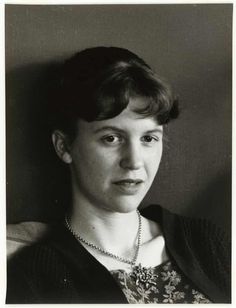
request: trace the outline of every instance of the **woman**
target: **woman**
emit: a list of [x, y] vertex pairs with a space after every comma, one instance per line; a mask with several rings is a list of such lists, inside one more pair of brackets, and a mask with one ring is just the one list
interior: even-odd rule
[[14, 258], [8, 266], [7, 303], [193, 303], [230, 302], [230, 290], [229, 247], [226, 240], [218, 230], [205, 221], [186, 218], [170, 213], [156, 205], [151, 206], [141, 211], [137, 209], [151, 185], [158, 169], [162, 154], [163, 125], [178, 116], [178, 106], [169, 88], [151, 69], [143, 60], [128, 50], [114, 47], [98, 47], [82, 51], [64, 63], [61, 74], [60, 85], [53, 100], [52, 139], [57, 156], [70, 168], [72, 191], [72, 201], [63, 223], [54, 226], [53, 231], [39, 243], [26, 249]]

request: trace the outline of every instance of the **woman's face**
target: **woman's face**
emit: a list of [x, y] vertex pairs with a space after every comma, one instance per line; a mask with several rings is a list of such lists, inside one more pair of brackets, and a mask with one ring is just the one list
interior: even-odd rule
[[127, 108], [119, 115], [111, 119], [101, 121], [87, 122], [83, 120], [78, 120], [78, 132], [70, 150], [72, 161], [70, 165], [72, 177], [72, 182], [74, 198], [75, 202], [82, 205], [100, 208], [110, 211], [123, 213], [132, 211], [136, 209], [148, 191], [152, 183], [158, 169], [162, 154], [162, 140], [163, 130], [162, 126], [158, 125], [155, 119], [151, 117], [141, 118], [140, 115], [132, 111], [135, 108], [143, 106], [146, 102], [144, 98], [131, 98]]

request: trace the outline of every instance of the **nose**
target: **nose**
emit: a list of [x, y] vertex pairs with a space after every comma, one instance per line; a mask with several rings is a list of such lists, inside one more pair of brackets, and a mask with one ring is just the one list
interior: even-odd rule
[[125, 148], [123, 150], [122, 156], [120, 162], [120, 166], [124, 169], [136, 170], [140, 169], [143, 165], [142, 151], [140, 147], [140, 146], [130, 143], [131, 144], [126, 144]]

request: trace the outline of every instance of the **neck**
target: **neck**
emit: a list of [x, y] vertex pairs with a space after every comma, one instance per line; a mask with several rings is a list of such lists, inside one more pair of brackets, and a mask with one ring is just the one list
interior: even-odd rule
[[126, 213], [120, 213], [114, 212], [101, 208], [95, 207], [88, 203], [80, 201], [73, 204], [72, 210], [68, 218], [69, 218], [72, 229], [84, 239], [106, 250], [111, 251], [125, 255], [129, 254], [136, 244], [139, 224], [136, 210]]

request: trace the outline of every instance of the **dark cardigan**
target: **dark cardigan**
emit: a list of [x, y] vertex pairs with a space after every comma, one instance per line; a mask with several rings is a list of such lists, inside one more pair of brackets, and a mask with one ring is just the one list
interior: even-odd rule
[[[108, 270], [93, 257], [71, 234], [63, 225], [59, 224], [49, 236], [39, 243], [26, 248], [10, 260], [8, 265], [7, 282], [7, 295], [6, 304], [21, 303], [101, 303], [127, 303], [125, 296]], [[153, 205], [141, 211], [142, 215], [161, 224], [165, 238], [168, 254], [175, 262], [182, 272], [191, 280], [194, 285], [214, 303], [230, 303], [231, 299], [230, 290], [231, 246], [224, 234], [207, 220], [188, 218], [174, 214], [157, 206]]]

